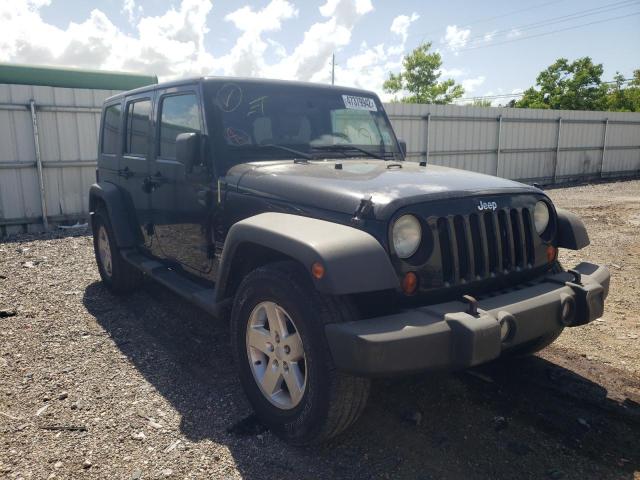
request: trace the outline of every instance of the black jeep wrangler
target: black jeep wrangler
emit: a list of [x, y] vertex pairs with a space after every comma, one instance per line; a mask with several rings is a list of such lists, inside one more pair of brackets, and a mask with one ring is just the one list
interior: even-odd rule
[[405, 143], [397, 140], [380, 100], [372, 92], [320, 85], [249, 79], [200, 78], [145, 87], [111, 97], [104, 104], [100, 133], [97, 181], [89, 192], [96, 259], [103, 282], [114, 292], [127, 293], [139, 286], [144, 276], [149, 276], [220, 319], [231, 317], [231, 336], [242, 386], [260, 419], [288, 441], [300, 444], [319, 442], [335, 436], [357, 420], [366, 403], [371, 378], [437, 369], [461, 369], [504, 357], [532, 353], [553, 342], [565, 327], [583, 325], [601, 316], [610, 278], [607, 268], [583, 262], [566, 272], [557, 261], [558, 248], [581, 249], [589, 242], [583, 223], [573, 214], [556, 208], [542, 190], [510, 180], [405, 160]]

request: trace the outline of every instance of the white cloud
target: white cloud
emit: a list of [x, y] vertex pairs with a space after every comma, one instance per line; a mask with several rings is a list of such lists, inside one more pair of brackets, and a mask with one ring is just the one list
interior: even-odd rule
[[402, 38], [403, 43], [405, 43], [407, 39], [408, 35], [408, 31], [411, 24], [412, 23], [421, 17], [415, 12], [410, 15], [412, 16], [404, 15], [400, 15], [394, 18], [390, 27], [390, 31], [398, 35]]
[[291, 3], [286, 0], [272, 0], [266, 7], [259, 11], [255, 11], [249, 6], [245, 6], [230, 13], [225, 16], [225, 20], [230, 21], [241, 31], [259, 33], [265, 31], [275, 31], [280, 30], [283, 20], [289, 19], [298, 15], [298, 10]]
[[443, 40], [446, 44], [450, 50], [455, 52], [461, 49], [467, 44], [471, 31], [470, 29], [459, 28], [455, 25], [450, 25], [446, 27], [446, 31], [445, 36]]
[[143, 11], [143, 7], [140, 5], [136, 5], [135, 0], [123, 0], [123, 6], [120, 12], [126, 15], [129, 23], [134, 25], [138, 17], [142, 15]]
[[137, 36], [129, 36], [120, 29], [100, 10], [94, 8], [86, 20], [80, 23], [70, 22], [66, 29], [59, 28], [43, 21], [38, 8], [47, 3], [43, 1], [12, 4], [0, 3], [0, 15], [5, 30], [0, 38], [0, 60], [13, 62], [49, 64], [115, 70], [128, 70], [152, 73], [166, 78], [200, 74], [211, 70], [214, 58], [205, 51], [203, 38], [207, 31], [206, 18], [211, 8], [211, 0], [183, 0], [178, 9], [170, 8], [164, 15], [153, 17], [142, 17], [137, 24]]
[[269, 45], [275, 46], [276, 54], [283, 54], [283, 46], [279, 47], [264, 40], [261, 35], [265, 32], [281, 30], [282, 22], [298, 15], [298, 10], [289, 2], [285, 0], [272, 0], [267, 6], [255, 12], [250, 6], [245, 6], [226, 15], [225, 20], [233, 23], [235, 27], [243, 32], [236, 41], [230, 52], [218, 60], [218, 64], [222, 67], [225, 74], [247, 76], [261, 75], [267, 67], [264, 58], [265, 53]]
[[485, 77], [481, 75], [481, 76], [471, 78], [463, 79], [461, 83], [465, 91], [465, 95], [473, 93], [477, 87], [483, 84], [485, 80]]
[[[26, 0], [21, 2], [0, 1], [0, 18], [4, 28], [0, 39], [0, 61], [142, 72], [158, 75], [161, 80], [208, 74], [243, 75], [327, 82], [330, 78], [330, 58], [336, 52], [336, 83], [373, 90], [388, 98], [381, 90], [389, 71], [399, 71], [410, 29], [419, 17], [417, 13], [398, 15], [389, 24], [390, 40], [370, 46], [364, 42], [350, 57], [343, 52], [352, 41], [352, 34], [359, 21], [373, 10], [372, 0], [327, 0], [315, 10], [316, 16], [296, 43], [284, 45], [270, 36], [300, 14], [294, 0], [270, 0], [261, 7], [243, 6], [218, 17], [235, 27], [236, 35], [228, 40], [228, 51], [215, 58], [204, 46], [212, 19], [213, 0], [181, 0], [157, 16], [144, 15], [139, 0], [119, 0], [122, 17], [134, 27], [132, 32], [119, 26], [100, 9], [95, 9], [85, 18], [61, 27], [46, 22], [39, 9], [50, 4], [50, 0]], [[457, 69], [446, 71], [447, 76], [460, 76], [463, 72]]]
[[521, 31], [516, 28], [514, 28], [510, 30], [507, 35], [507, 38], [513, 38], [518, 37], [522, 34]]
[[327, 20], [313, 24], [305, 33], [302, 40], [289, 55], [276, 64], [266, 67], [263, 72], [266, 76], [281, 78], [296, 79], [306, 81], [326, 81], [329, 76], [328, 62], [332, 55], [350, 43], [352, 30], [359, 19], [364, 15], [372, 11], [373, 7], [369, 0], [328, 0], [325, 4], [319, 7], [320, 14]]
[[448, 69], [446, 68], [441, 68], [439, 71], [442, 76], [445, 77], [459, 77], [463, 75], [465, 73], [463, 69], [457, 68]]
[[497, 30], [493, 30], [493, 31], [485, 33], [483, 37], [484, 41], [487, 42], [491, 42], [495, 36], [497, 32]]

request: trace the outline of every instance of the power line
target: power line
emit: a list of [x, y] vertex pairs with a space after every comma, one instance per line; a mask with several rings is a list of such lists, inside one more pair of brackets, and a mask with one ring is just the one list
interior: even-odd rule
[[589, 16], [596, 15], [623, 8], [634, 6], [639, 3], [638, 0], [625, 0], [597, 7], [579, 11], [564, 15], [550, 18], [531, 23], [486, 33], [474, 36], [468, 39], [469, 42], [476, 40], [484, 39], [487, 35], [491, 35], [491, 38], [516, 31], [530, 30], [554, 24], [566, 22]]
[[[553, 4], [560, 3], [565, 0], [553, 0], [525, 8], [497, 15], [491, 17], [487, 17], [475, 20], [464, 25], [459, 28], [467, 28], [470, 26], [475, 25], [479, 23], [485, 23], [493, 20], [510, 16], [540, 8], [549, 5]], [[423, 34], [421, 44], [424, 40], [427, 36], [430, 36], [438, 33], [438, 31], [431, 31]]]
[[[467, 97], [456, 99], [456, 101], [464, 101], [487, 100], [493, 100], [505, 98], [512, 98], [524, 96], [524, 92], [519, 92], [517, 93], [503, 94], [489, 95], [479, 96]], [[599, 84], [615, 84], [619, 83], [622, 84], [629, 83], [633, 81], [633, 79], [624, 79], [620, 81], [616, 80], [601, 82]], [[599, 85], [594, 83], [595, 84], [589, 84], [594, 86]]]
[[457, 49], [456, 52], [460, 52], [502, 45], [524, 40], [540, 37], [583, 27], [607, 22], [630, 17], [640, 14], [640, 12], [635, 12], [629, 14], [623, 15], [576, 25], [563, 28], [526, 36], [513, 38], [512, 39], [499, 42], [490, 43], [482, 45], [473, 46], [461, 49]]

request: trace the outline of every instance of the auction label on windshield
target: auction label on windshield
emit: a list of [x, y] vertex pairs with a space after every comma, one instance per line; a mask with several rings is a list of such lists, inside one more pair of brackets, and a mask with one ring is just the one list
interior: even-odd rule
[[377, 106], [372, 98], [356, 96], [348, 95], [342, 95], [343, 100], [346, 108], [349, 109], [362, 110], [373, 111], [377, 111]]

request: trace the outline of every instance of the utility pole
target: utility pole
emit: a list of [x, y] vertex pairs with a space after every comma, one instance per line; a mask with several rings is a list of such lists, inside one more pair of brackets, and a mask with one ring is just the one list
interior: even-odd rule
[[331, 84], [334, 85], [335, 81], [335, 53], [332, 54], [331, 73]]

